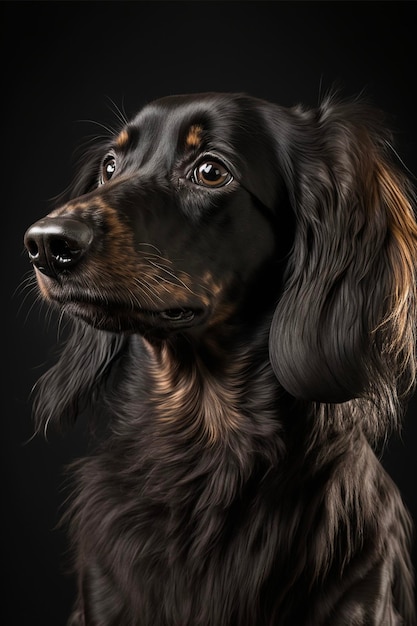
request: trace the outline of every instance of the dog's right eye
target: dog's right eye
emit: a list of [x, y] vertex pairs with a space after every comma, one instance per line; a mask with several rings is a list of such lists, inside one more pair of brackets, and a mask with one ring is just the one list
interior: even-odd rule
[[112, 177], [116, 169], [116, 158], [112, 155], [108, 155], [104, 160], [102, 165], [101, 172], [100, 180], [101, 184], [108, 182]]
[[193, 169], [190, 176], [190, 180], [196, 184], [209, 188], [216, 188], [226, 186], [233, 180], [233, 176], [221, 162], [210, 158], [206, 158], [200, 162], [198, 166]]

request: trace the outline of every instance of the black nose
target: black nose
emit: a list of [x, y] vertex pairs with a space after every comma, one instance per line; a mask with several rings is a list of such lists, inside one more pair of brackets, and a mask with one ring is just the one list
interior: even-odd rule
[[93, 232], [90, 226], [83, 221], [73, 217], [64, 217], [47, 217], [33, 224], [26, 232], [24, 238], [24, 243], [28, 251], [31, 262], [43, 273], [49, 276], [56, 276], [69, 270], [78, 263], [89, 247], [93, 238]]

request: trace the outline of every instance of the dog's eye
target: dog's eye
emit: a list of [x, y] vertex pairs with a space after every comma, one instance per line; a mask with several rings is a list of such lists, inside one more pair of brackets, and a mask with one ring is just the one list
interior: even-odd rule
[[101, 183], [103, 184], [109, 181], [112, 177], [116, 169], [116, 161], [114, 155], [108, 155], [104, 160], [102, 165], [101, 172]]
[[212, 188], [224, 186], [231, 182], [233, 178], [231, 174], [224, 165], [219, 162], [212, 160], [205, 160], [193, 169], [191, 180], [195, 183], [203, 186]]

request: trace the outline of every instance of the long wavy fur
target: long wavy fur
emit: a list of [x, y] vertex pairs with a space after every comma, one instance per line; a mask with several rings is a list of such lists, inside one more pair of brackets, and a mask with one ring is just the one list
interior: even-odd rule
[[[266, 213], [285, 252], [247, 286], [248, 292], [239, 302], [239, 330], [226, 325], [212, 361], [207, 358], [207, 348], [217, 337], [215, 323], [207, 332], [207, 345], [182, 332], [155, 343], [149, 335], [98, 330], [78, 320], [58, 362], [38, 383], [35, 410], [39, 430], [54, 422], [72, 423], [86, 405], [99, 420], [98, 405], [113, 413], [110, 437], [100, 445], [96, 454], [75, 463], [76, 488], [68, 519], [75, 551], [74, 564], [80, 580], [80, 595], [71, 624], [91, 626], [322, 626], [414, 626], [413, 571], [409, 554], [413, 526], [396, 487], [381, 467], [374, 451], [399, 424], [416, 381], [417, 265], [417, 229], [412, 188], [396, 159], [392, 139], [376, 112], [361, 102], [342, 102], [330, 96], [316, 110], [299, 106], [287, 109], [243, 95], [205, 94], [186, 97], [187, 109], [220, 111], [233, 129], [232, 146], [256, 140], [258, 170], [249, 170], [244, 182], [257, 210]], [[96, 161], [85, 168], [74, 195], [112, 193], [95, 189]], [[182, 106], [182, 99], [165, 99], [160, 107], [166, 112]]]

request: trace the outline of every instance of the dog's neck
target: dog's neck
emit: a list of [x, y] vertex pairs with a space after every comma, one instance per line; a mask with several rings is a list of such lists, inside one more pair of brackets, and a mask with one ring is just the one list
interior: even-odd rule
[[219, 341], [208, 336], [203, 340], [178, 337], [155, 344], [146, 344], [148, 355], [148, 375], [152, 378], [148, 388], [148, 400], [154, 408], [158, 420], [168, 428], [180, 428], [192, 438], [199, 438], [207, 445], [237, 445], [238, 440], [261, 437], [265, 441], [275, 439], [280, 426], [277, 416], [278, 397], [280, 390], [269, 363], [268, 354], [268, 329], [250, 336], [232, 332]]
[[[304, 461], [308, 450], [317, 448], [317, 441], [326, 441], [327, 459], [332, 459], [332, 442], [335, 442], [335, 458], [338, 454], [339, 439], [347, 441], [346, 431], [351, 432], [353, 438], [365, 441], [358, 416], [368, 407], [365, 403], [351, 405], [322, 405], [295, 400], [285, 392], [276, 378], [271, 366], [268, 347], [270, 319], [263, 327], [243, 332], [226, 332], [221, 336], [212, 337], [208, 334], [202, 339], [180, 336], [154, 343], [144, 341], [148, 356], [146, 360], [149, 383], [146, 388], [146, 401], [153, 409], [153, 417], [161, 426], [160, 434], [175, 431], [194, 441], [199, 441], [203, 449], [212, 446], [251, 451], [262, 450], [262, 456], [273, 459], [274, 464], [291, 451], [294, 458], [299, 455]], [[352, 410], [359, 415], [351, 417]], [[267, 441], [271, 446], [270, 455]]]

